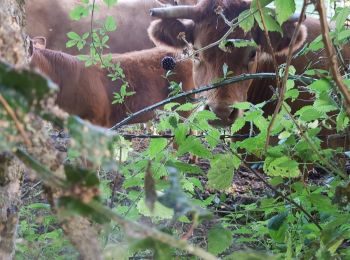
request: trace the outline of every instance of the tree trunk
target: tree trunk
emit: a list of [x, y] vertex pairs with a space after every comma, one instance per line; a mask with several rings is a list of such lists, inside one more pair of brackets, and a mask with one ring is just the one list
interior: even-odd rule
[[[13, 259], [15, 251], [15, 241], [21, 201], [21, 181], [23, 174], [23, 167], [19, 161], [12, 155], [8, 152], [0, 151], [0, 259], [2, 260]], [[23, 25], [23, 2], [12, 0], [1, 0], [0, 17], [0, 58], [13, 65], [20, 66], [25, 63], [25, 48], [24, 35], [22, 31]]]

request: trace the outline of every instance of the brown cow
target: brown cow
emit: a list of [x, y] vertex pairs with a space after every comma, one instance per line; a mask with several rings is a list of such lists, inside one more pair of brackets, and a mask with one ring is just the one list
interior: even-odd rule
[[[67, 37], [66, 34], [71, 31], [76, 32], [81, 35], [86, 32], [90, 32], [90, 18], [84, 18], [78, 22], [70, 20], [68, 13], [77, 4], [81, 4], [81, 1], [75, 0], [32, 0], [26, 2], [25, 6], [27, 22], [26, 29], [29, 36], [34, 37], [38, 35], [44, 36], [48, 41], [48, 49], [61, 50], [74, 55], [80, 53], [76, 47], [70, 48], [66, 48]], [[110, 47], [109, 52], [114, 53], [122, 53], [137, 50], [147, 49], [154, 47], [147, 34], [147, 29], [151, 21], [149, 14], [149, 9], [153, 7], [158, 7], [164, 4], [170, 4], [174, 0], [161, 0], [162, 4], [157, 2], [157, 0], [119, 0], [117, 4], [108, 10], [102, 0], [96, 0], [96, 5], [101, 7], [95, 13], [94, 20], [105, 19], [107, 15], [111, 15], [117, 20], [117, 30], [109, 34], [110, 38], [108, 44]], [[185, 5], [188, 0], [178, 0], [178, 2]], [[85, 48], [82, 52], [87, 52], [89, 48]], [[194, 4], [194, 2], [189, 3]]]
[[[224, 15], [230, 20], [236, 17], [245, 10], [250, 9], [250, 2], [241, 0], [203, 0], [194, 6], [182, 6], [152, 9], [150, 14], [163, 20], [153, 21], [149, 29], [149, 33], [156, 45], [164, 45], [177, 48], [183, 48], [185, 43], [177, 38], [179, 32], [185, 32], [187, 41], [193, 44], [195, 49], [199, 49], [221, 38], [227, 31], [229, 27], [214, 11], [219, 5], [223, 10]], [[240, 28], [235, 29], [228, 38], [232, 39], [252, 39], [260, 46], [260, 51], [250, 47], [238, 48], [230, 47], [229, 52], [224, 52], [216, 46], [199, 53], [199, 57], [194, 60], [194, 78], [196, 86], [208, 84], [214, 80], [223, 76], [222, 67], [225, 62], [235, 76], [243, 73], [266, 72], [274, 72], [272, 64], [262, 59], [262, 52], [268, 49], [263, 31], [256, 25], [251, 32], [245, 34]], [[248, 80], [201, 94], [207, 98], [207, 108], [215, 112], [223, 125], [231, 124], [241, 112], [231, 108], [232, 104], [248, 100], [255, 103], [267, 100], [271, 95], [269, 84], [275, 85], [272, 81], [260, 80]], [[285, 63], [285, 57], [297, 20], [293, 18], [282, 25], [283, 37], [276, 33], [270, 33], [274, 49], [280, 64]], [[296, 43], [293, 48], [294, 52], [299, 50], [305, 42], [311, 42], [320, 32], [320, 25], [316, 19], [308, 18], [302, 23]], [[314, 67], [323, 68], [326, 64], [319, 59], [323, 54], [309, 54], [293, 60], [292, 64], [297, 68], [297, 72], [302, 72], [305, 66], [311, 61], [316, 63]], [[177, 19], [191, 19], [190, 23]], [[275, 105], [271, 105], [268, 112], [273, 111]]]
[[[31, 55], [30, 65], [37, 68], [42, 72], [53, 80], [60, 88], [56, 102], [62, 109], [71, 114], [75, 114], [96, 124], [101, 126], [110, 127], [125, 118], [129, 113], [134, 112], [167, 98], [169, 93], [168, 87], [169, 83], [162, 75], [164, 71], [161, 67], [160, 63], [163, 57], [175, 54], [158, 47], [147, 50], [131, 52], [124, 54], [117, 54], [113, 56], [113, 63], [119, 63], [123, 69], [127, 80], [129, 84], [129, 91], [136, 91], [135, 95], [126, 98], [124, 104], [120, 105], [112, 105], [113, 93], [119, 91], [121, 86], [122, 81], [111, 81], [111, 78], [107, 76], [108, 72], [97, 65], [86, 67], [84, 63], [80, 61], [74, 56], [65, 53], [42, 48], [42, 44], [35, 42], [29, 51]], [[173, 75], [168, 79], [183, 83], [183, 90], [187, 91], [194, 88], [192, 77], [192, 64], [188, 61], [177, 64]], [[155, 112], [150, 112], [134, 119], [129, 123], [136, 123], [145, 122], [153, 118]]]

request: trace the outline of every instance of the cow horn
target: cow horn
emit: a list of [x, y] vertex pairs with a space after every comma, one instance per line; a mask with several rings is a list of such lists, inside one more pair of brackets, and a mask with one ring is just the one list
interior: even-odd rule
[[196, 6], [169, 6], [171, 7], [157, 8], [150, 9], [150, 14], [151, 16], [163, 19], [170, 18], [188, 19], [192, 19], [196, 16], [197, 10]]

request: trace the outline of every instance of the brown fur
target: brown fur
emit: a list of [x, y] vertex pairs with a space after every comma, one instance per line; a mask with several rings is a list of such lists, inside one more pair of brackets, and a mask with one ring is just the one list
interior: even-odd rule
[[[229, 28], [222, 18], [215, 13], [215, 9], [220, 5], [223, 9], [226, 17], [230, 20], [236, 17], [243, 11], [249, 8], [250, 2], [239, 0], [234, 1], [224, 0], [202, 0], [194, 7], [197, 11], [193, 12], [193, 22], [185, 24], [183, 21], [174, 19], [165, 19], [152, 22], [148, 31], [153, 41], [158, 45], [164, 45], [177, 48], [181, 48], [185, 45], [176, 38], [180, 31], [186, 32], [186, 39], [192, 43], [195, 49], [199, 49], [221, 38]], [[194, 61], [194, 79], [196, 86], [206, 85], [223, 76], [222, 67], [225, 62], [228, 66], [230, 71], [234, 71], [234, 75], [257, 72], [257, 67], [258, 55], [254, 56], [255, 50], [251, 47], [240, 48], [230, 47], [228, 52], [224, 52], [216, 46], [199, 53], [198, 59]], [[207, 107], [214, 112], [220, 119], [220, 124], [231, 124], [236, 117], [240, 115], [242, 111], [233, 110], [230, 106], [235, 103], [248, 100], [247, 92], [253, 80], [244, 81], [200, 94], [207, 98]], [[266, 49], [266, 44], [259, 35], [263, 34], [257, 26], [249, 33], [244, 33], [239, 27], [227, 38], [232, 39], [256, 39], [262, 50]], [[280, 34], [272, 33], [270, 34], [274, 42], [278, 42], [276, 51], [282, 51], [286, 44], [285, 38], [290, 39], [291, 35], [290, 28], [295, 28], [295, 21], [285, 23], [283, 27], [284, 36], [282, 39]], [[299, 38], [298, 46], [306, 37], [301, 31]], [[189, 17], [179, 17], [182, 18], [191, 18]]]
[[[120, 63], [123, 69], [127, 80], [130, 86], [128, 90], [136, 91], [136, 94], [126, 98], [125, 103], [121, 105], [112, 105], [113, 93], [120, 90], [121, 82], [117, 81], [111, 81], [106, 70], [100, 68], [98, 65], [87, 67], [74, 56], [60, 52], [44, 49], [34, 48], [30, 64], [40, 70], [58, 84], [60, 88], [57, 99], [57, 103], [61, 108], [69, 113], [77, 115], [94, 123], [101, 126], [109, 127], [125, 118], [130, 112], [134, 112], [167, 98], [169, 93], [167, 80], [162, 77], [165, 73], [160, 64], [161, 59], [165, 56], [174, 55], [174, 54], [163, 49], [157, 48], [141, 51], [137, 51], [125, 54], [117, 54], [113, 56], [113, 63]], [[183, 88], [186, 92], [194, 87], [192, 76], [192, 66], [191, 62], [186, 61], [177, 64], [174, 70], [174, 75], [170, 77], [170, 80], [183, 83]], [[131, 123], [137, 123], [149, 121], [154, 116], [154, 112], [149, 112], [134, 119]]]
[[[90, 32], [90, 16], [79, 21], [73, 21], [68, 18], [69, 11], [73, 9], [76, 4], [81, 4], [80, 0], [28, 0], [25, 5], [27, 22], [26, 29], [28, 35], [32, 37], [40, 35], [47, 39], [47, 47], [50, 49], [63, 51], [75, 55], [82, 52], [87, 53], [90, 48], [86, 48], [81, 52], [75, 47], [66, 49], [65, 45], [68, 39], [66, 35], [68, 32], [73, 31], [81, 35], [86, 32]], [[154, 46], [147, 35], [147, 28], [152, 20], [149, 14], [149, 8], [162, 6], [155, 0], [119, 0], [117, 4], [108, 10], [102, 0], [97, 0], [96, 3], [101, 8], [93, 14], [95, 21], [106, 18], [107, 15], [113, 15], [117, 22], [117, 30], [109, 34], [110, 38], [108, 43], [110, 47], [109, 52], [114, 53], [122, 53], [137, 50], [147, 49]], [[173, 0], [162, 0], [162, 4], [172, 4]], [[178, 0], [183, 5], [187, 0]], [[96, 22], [94, 26], [98, 26]]]

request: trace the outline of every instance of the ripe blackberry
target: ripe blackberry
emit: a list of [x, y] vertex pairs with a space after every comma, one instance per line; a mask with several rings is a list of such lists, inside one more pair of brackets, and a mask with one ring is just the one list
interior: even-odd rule
[[163, 69], [169, 71], [167, 70], [171, 70], [175, 68], [176, 64], [176, 62], [174, 58], [170, 56], [166, 56], [162, 59], [161, 64]]

